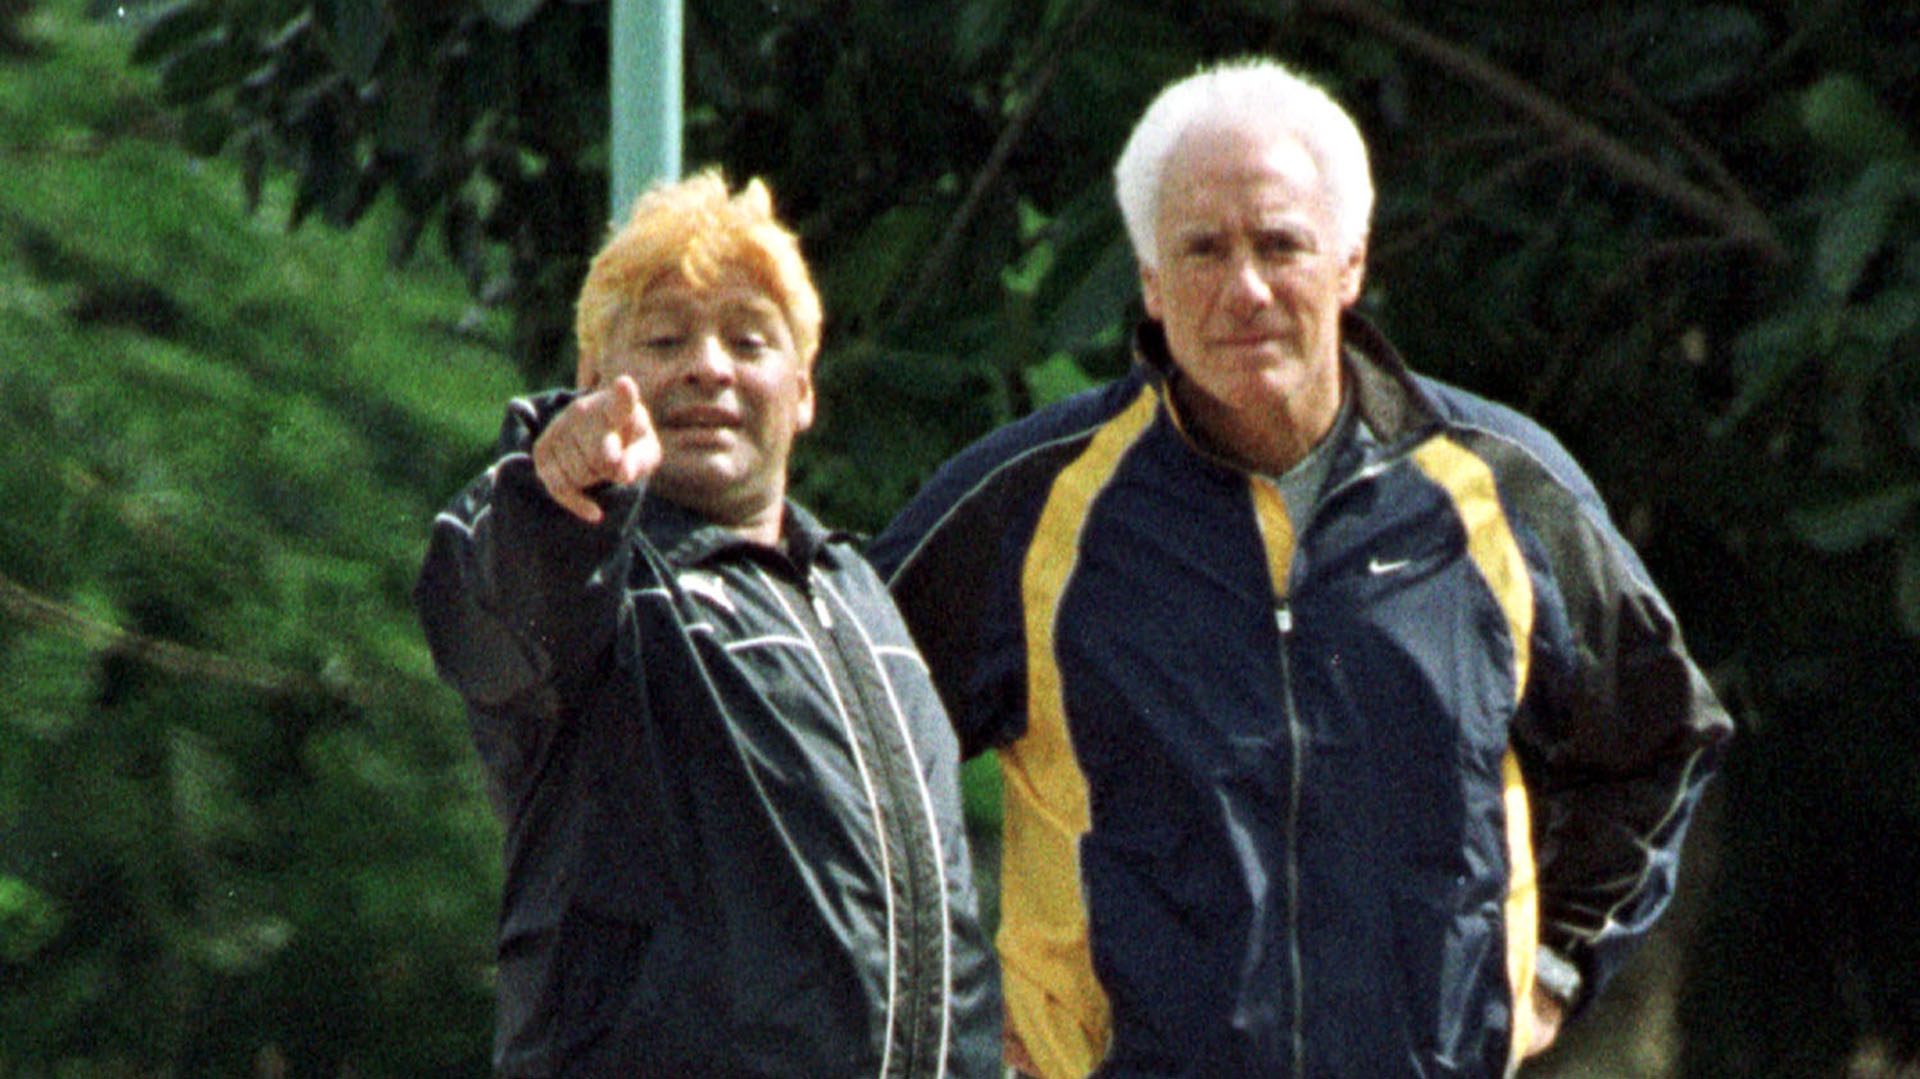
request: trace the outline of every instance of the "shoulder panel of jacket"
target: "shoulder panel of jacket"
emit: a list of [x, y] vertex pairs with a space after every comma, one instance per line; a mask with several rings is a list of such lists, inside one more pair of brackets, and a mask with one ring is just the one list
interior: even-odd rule
[[1020, 736], [1021, 730], [1006, 724], [1025, 712], [1025, 675], [1008, 662], [1024, 650], [1018, 575], [1055, 480], [1114, 418], [1151, 393], [1140, 378], [1130, 377], [1068, 399], [988, 435], [948, 462], [870, 545], [866, 554], [888, 585], [939, 685], [967, 757]]

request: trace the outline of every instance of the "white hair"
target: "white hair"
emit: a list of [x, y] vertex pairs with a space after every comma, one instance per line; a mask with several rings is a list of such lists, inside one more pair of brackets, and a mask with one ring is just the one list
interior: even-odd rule
[[1209, 66], [1165, 88], [1150, 105], [1131, 134], [1114, 170], [1118, 202], [1136, 257], [1144, 267], [1157, 267], [1156, 219], [1161, 184], [1167, 161], [1182, 137], [1203, 122], [1282, 132], [1298, 138], [1314, 159], [1329, 195], [1337, 243], [1342, 253], [1357, 251], [1367, 239], [1374, 198], [1366, 145], [1352, 117], [1322, 87], [1275, 60], [1256, 57]]

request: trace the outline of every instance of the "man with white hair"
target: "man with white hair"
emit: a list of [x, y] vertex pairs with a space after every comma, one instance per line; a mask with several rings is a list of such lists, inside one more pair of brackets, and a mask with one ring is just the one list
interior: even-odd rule
[[1668, 903], [1685, 826], [1732, 724], [1683, 646], [1672, 614], [1577, 466], [1546, 432], [1511, 410], [1409, 372], [1390, 343], [1358, 315], [1373, 194], [1364, 142], [1350, 117], [1319, 88], [1274, 61], [1250, 60], [1209, 68], [1164, 90], [1134, 130], [1115, 172], [1146, 305], [1130, 375], [996, 432], [949, 463], [870, 549], [914, 630], [968, 753], [999, 750], [1006, 797], [1000, 938], [1012, 1064], [1037, 1076], [1496, 1077], [1551, 1042], [1562, 1016], [1589, 1001]]

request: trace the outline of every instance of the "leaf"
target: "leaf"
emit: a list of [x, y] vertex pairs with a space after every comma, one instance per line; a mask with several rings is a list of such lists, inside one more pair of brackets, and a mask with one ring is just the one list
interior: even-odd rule
[[1804, 300], [1801, 306], [1787, 309], [1748, 328], [1733, 344], [1739, 390], [1737, 398], [1715, 425], [1715, 430], [1720, 433], [1772, 398], [1785, 383], [1814, 357], [1812, 341], [1822, 310]]
[[1683, 104], [1709, 97], [1751, 80], [1752, 73], [1769, 43], [1766, 29], [1752, 11], [1729, 5], [1714, 5], [1656, 18], [1659, 25], [1647, 34], [1648, 43], [1633, 72], [1648, 93], [1660, 100]]
[[380, 185], [376, 177], [366, 171], [354, 170], [349, 166], [349, 178], [337, 191], [335, 196], [323, 208], [324, 218], [330, 226], [340, 229], [352, 229], [372, 206], [380, 191]]
[[489, 19], [502, 28], [510, 30], [516, 29], [528, 21], [543, 4], [545, 0], [479, 0], [479, 6]]
[[1909, 636], [1920, 638], [1920, 530], [1910, 528], [1902, 534], [1896, 569], [1896, 599], [1900, 620]]
[[1025, 368], [1021, 374], [1034, 408], [1040, 408], [1094, 387], [1098, 383], [1082, 369], [1072, 355], [1063, 352], [1054, 354], [1042, 363]]
[[477, 293], [487, 276], [477, 215], [467, 198], [455, 198], [449, 203], [442, 219], [441, 233], [445, 252], [450, 261], [461, 270], [467, 281], [469, 290]]
[[1838, 503], [1817, 509], [1795, 511], [1789, 514], [1788, 523], [1794, 534], [1814, 548], [1827, 553], [1841, 553], [1855, 550], [1870, 543], [1893, 535], [1920, 504], [1920, 482], [1891, 487], [1871, 495]]
[[140, 33], [129, 55], [130, 61], [136, 65], [152, 64], [176, 52], [189, 42], [205, 34], [217, 25], [218, 19], [210, 4], [194, 0], [187, 0], [172, 6], [153, 18]]
[[970, 0], [960, 11], [951, 36], [955, 66], [962, 71], [971, 70], [1002, 44], [1006, 37], [1012, 21], [1012, 5], [994, 0]]
[[1023, 197], [1015, 207], [1019, 230], [1018, 234], [1022, 242], [1031, 242], [1052, 225], [1052, 219]]
[[1831, 214], [1822, 220], [1814, 251], [1814, 269], [1817, 280], [1831, 295], [1846, 296], [1854, 289], [1869, 262], [1877, 254], [1887, 236], [1894, 213], [1906, 192], [1908, 167], [1890, 160], [1877, 160], [1866, 169]]
[[337, 121], [338, 106], [331, 100], [316, 93], [301, 132], [302, 144], [297, 155], [299, 176], [296, 197], [289, 219], [290, 229], [296, 229], [309, 213], [320, 211], [330, 223], [338, 224], [349, 216], [349, 208], [357, 201], [358, 172], [351, 158], [351, 144], [342, 137], [341, 125]]
[[1871, 303], [1850, 307], [1847, 328], [1849, 333], [1873, 345], [1883, 354], [1891, 358], [1891, 346], [1920, 326], [1920, 288], [1889, 288], [1879, 293]]
[[244, 204], [248, 213], [257, 212], [262, 200], [267, 162], [266, 136], [264, 124], [255, 124], [239, 137], [239, 156]]
[[63, 928], [65, 920], [56, 901], [28, 882], [16, 877], [0, 875], [0, 960], [15, 964], [24, 963], [57, 937]]
[[431, 171], [424, 163], [433, 160], [439, 151], [435, 89], [429, 73], [397, 64], [396, 69], [382, 75], [382, 93], [374, 112], [377, 145], [382, 153], [406, 157], [422, 163], [414, 167], [416, 176]]
[[1030, 247], [1017, 264], [1002, 267], [1001, 280], [1004, 287], [1015, 295], [1030, 298], [1037, 294], [1042, 284], [1052, 269], [1055, 257], [1055, 247], [1051, 242], [1043, 240]]
[[265, 51], [275, 54], [285, 54], [293, 52], [307, 36], [313, 32], [314, 22], [314, 11], [310, 8], [302, 8], [299, 12], [280, 26], [264, 44]]
[[392, 239], [389, 246], [389, 266], [396, 270], [402, 269], [411, 262], [428, 222], [426, 214], [413, 209], [402, 203], [396, 207], [397, 218]]
[[246, 75], [245, 50], [235, 47], [225, 31], [221, 29], [201, 36], [174, 55], [162, 70], [160, 88], [162, 99], [172, 105], [185, 105], [199, 102], [239, 82]]
[[357, 83], [364, 83], [372, 79], [382, 52], [393, 30], [386, 6], [381, 0], [317, 0], [314, 6], [319, 17], [330, 32], [327, 36], [331, 52], [339, 66]]
[[1824, 149], [1851, 160], [1863, 160], [1902, 155], [1907, 152], [1907, 136], [1900, 123], [1876, 98], [1871, 88], [1853, 74], [1834, 74], [1807, 89], [1801, 101], [1801, 118], [1810, 136]]
[[1055, 309], [1049, 324], [1048, 344], [1053, 348], [1073, 352], [1110, 346], [1124, 332], [1128, 309], [1138, 292], [1138, 275], [1132, 250], [1124, 235], [1119, 235], [1100, 255]]

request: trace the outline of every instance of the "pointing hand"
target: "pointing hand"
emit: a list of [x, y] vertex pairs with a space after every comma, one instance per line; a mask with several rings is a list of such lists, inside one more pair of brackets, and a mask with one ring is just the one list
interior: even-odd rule
[[647, 480], [658, 467], [663, 451], [633, 378], [621, 376], [603, 387], [575, 399], [552, 421], [535, 442], [532, 453], [536, 472], [549, 494], [561, 507], [589, 524], [600, 524], [604, 512], [585, 492], [604, 484], [629, 485]]

